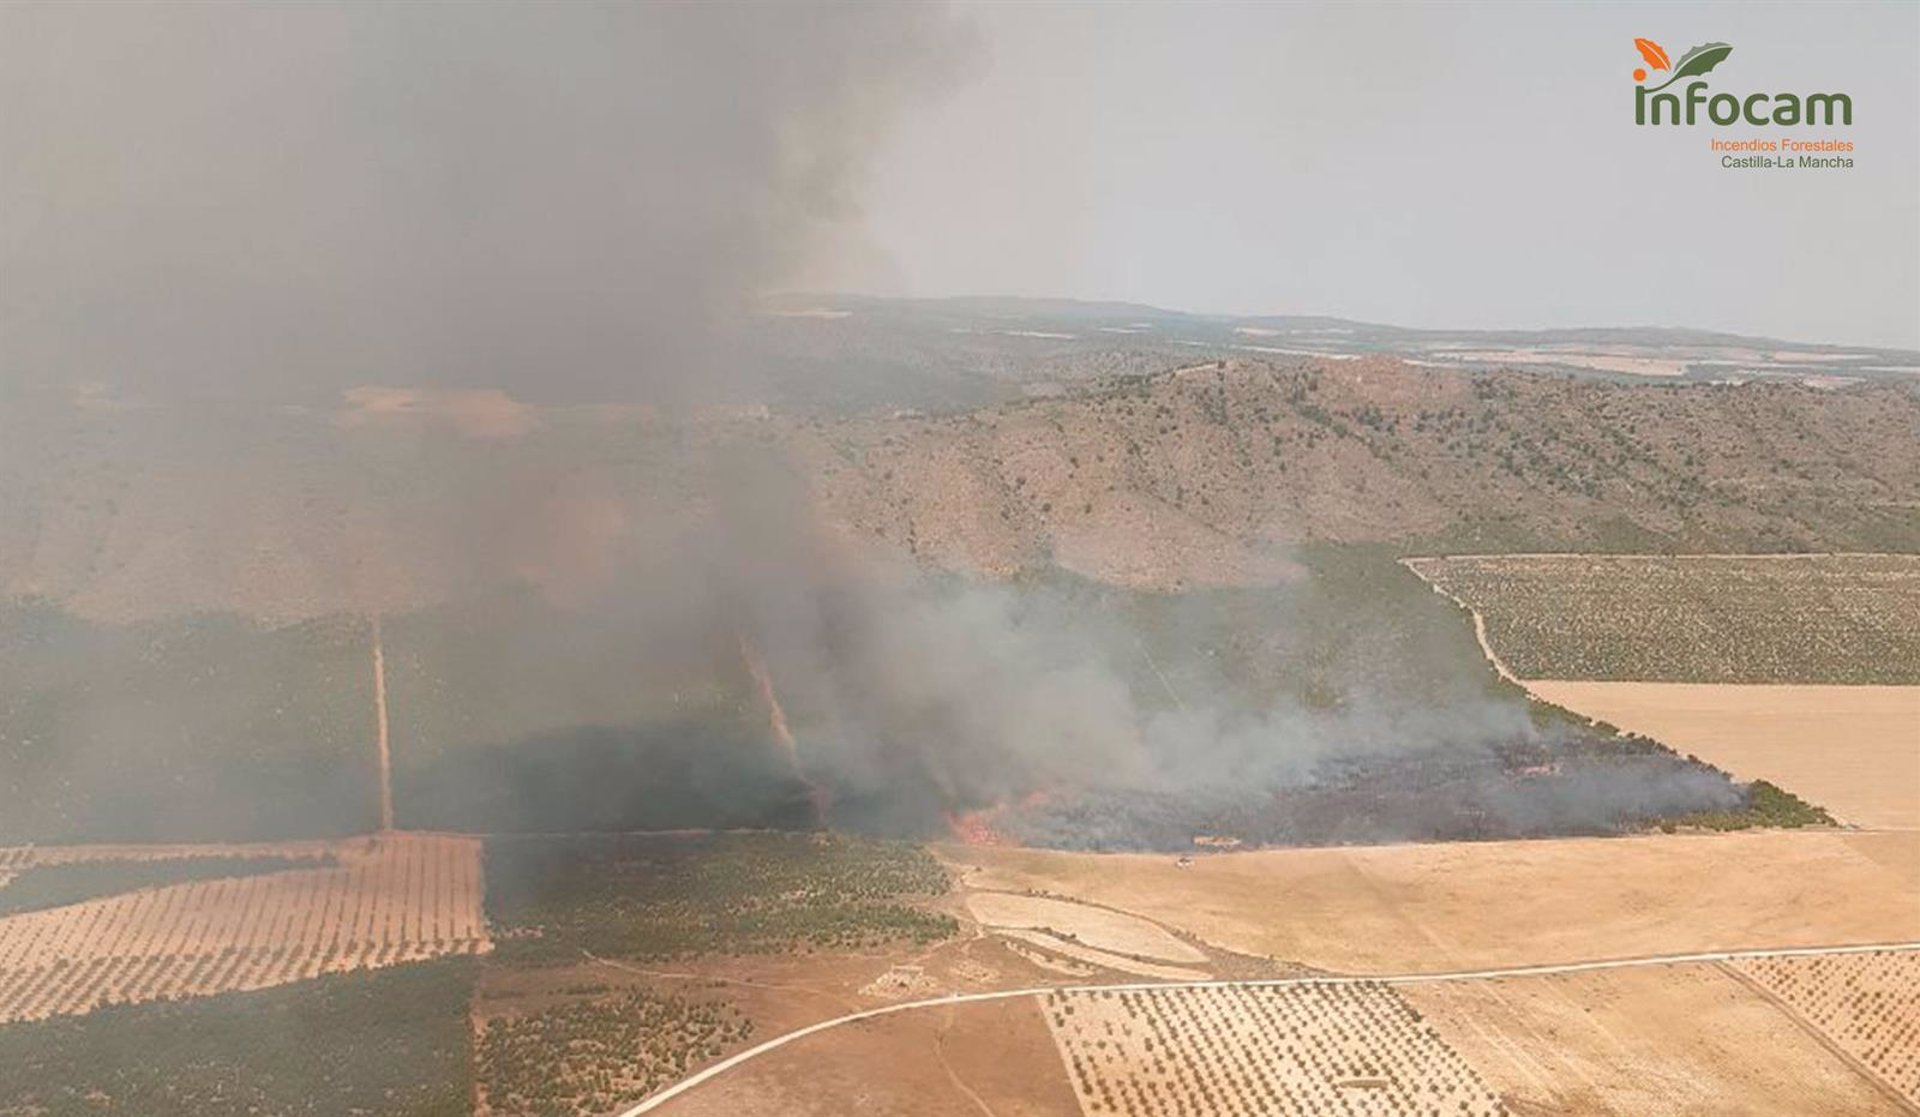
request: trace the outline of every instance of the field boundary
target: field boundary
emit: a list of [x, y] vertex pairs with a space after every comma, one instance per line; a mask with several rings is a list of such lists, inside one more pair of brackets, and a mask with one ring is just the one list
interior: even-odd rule
[[1849, 1051], [1798, 1009], [1759, 980], [1728, 963], [1715, 963], [1716, 968], [1748, 989], [1789, 1019], [1804, 1033], [1839, 1060], [1852, 1068], [1875, 1087], [1902, 1111], [1911, 1114], [1920, 1113], [1920, 1107], [1872, 1067]]
[[615, 1117], [642, 1117], [675, 1098], [744, 1063], [800, 1039], [837, 1027], [918, 1009], [1018, 999], [1059, 993], [1138, 992], [1187, 989], [1267, 988], [1369, 984], [1412, 985], [1460, 981], [1478, 981], [1670, 965], [1721, 964], [1742, 959], [1878, 953], [1920, 953], [1920, 941], [1746, 950], [1676, 954], [1465, 971], [1254, 979], [1213, 979], [1197, 981], [1062, 985], [944, 996], [875, 1007], [808, 1025], [743, 1050], [618, 1113]]
[[[1470, 615], [1476, 640], [1485, 657], [1503, 680], [1523, 687], [1527, 684], [1511, 671], [1492, 647], [1488, 638], [1484, 617], [1479, 610], [1422, 573], [1413, 563], [1424, 560], [1422, 558], [1401, 558], [1398, 563], [1428, 586], [1432, 591], [1451, 601]], [[1446, 556], [1451, 557], [1480, 557], [1476, 556]]]

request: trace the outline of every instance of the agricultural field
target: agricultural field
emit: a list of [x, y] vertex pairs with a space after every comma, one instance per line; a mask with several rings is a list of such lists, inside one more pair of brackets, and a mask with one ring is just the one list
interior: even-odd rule
[[1554, 1117], [1687, 1117], [1702, 1114], [1739, 1114], [1745, 1117], [1855, 1117], [1906, 1112], [1900, 1101], [1831, 1047], [1828, 1037], [1805, 1027], [1722, 965], [1705, 963], [1404, 985], [1400, 994], [1506, 1099], [1511, 1112]]
[[1539, 698], [1629, 731], [1646, 735], [1746, 780], [1765, 780], [1793, 791], [1848, 825], [1920, 829], [1920, 686], [1746, 685], [1535, 680], [1526, 685]]
[[1753, 830], [1738, 832], [1236, 852], [1199, 855], [1184, 869], [1170, 856], [956, 846], [940, 847], [975, 889], [1048, 894], [1132, 912], [1210, 947], [1347, 974], [1435, 972], [1700, 951], [1907, 941], [1920, 937], [1920, 844], [1911, 833]]
[[1873, 952], [1847, 955], [1757, 958], [1738, 961], [1732, 965], [1827, 1036], [1915, 1106], [1920, 1108], [1920, 953]]
[[0, 919], [0, 1021], [32, 1020], [88, 1012], [103, 1006], [183, 998], [270, 987], [326, 974], [488, 951], [491, 941], [483, 913], [479, 842], [472, 839], [426, 835], [395, 834], [331, 844], [335, 865], [150, 888]]
[[1460, 1055], [1390, 988], [1372, 983], [1317, 983], [1288, 987], [1056, 992], [1043, 998], [1043, 1009], [1086, 1117], [1176, 1117], [1261, 1113], [1491, 1117], [1508, 1112], [1498, 1097]]
[[1556, 555], [1479, 555], [1405, 560], [1416, 573], [1481, 616], [1492, 653], [1521, 679], [1807, 684], [1920, 684], [1920, 555], [1777, 555], [1713, 556], [1560, 554]]
[[967, 1117], [1084, 1117], [1035, 997], [964, 1003], [896, 1014], [871, 1024], [831, 1028], [751, 1060], [657, 1108], [656, 1117], [838, 1117], [864, 1113], [877, 1117]]

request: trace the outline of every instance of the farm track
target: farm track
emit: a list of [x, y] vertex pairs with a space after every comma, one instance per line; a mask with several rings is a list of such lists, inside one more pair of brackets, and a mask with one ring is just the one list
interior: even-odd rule
[[1910, 942], [1677, 954], [1466, 971], [1237, 980], [1121, 983], [1039, 987], [968, 994], [954, 994], [882, 1006], [822, 1021], [778, 1036], [728, 1057], [620, 1113], [616, 1117], [640, 1117], [742, 1064], [804, 1038], [840, 1026], [915, 1010], [964, 1004], [1082, 993], [1134, 993], [1178, 990], [1324, 988], [1351, 986], [1397, 986], [1504, 979], [1687, 964], [1725, 964], [1754, 959], [1810, 958], [1868, 954], [1920, 954], [1920, 941]]

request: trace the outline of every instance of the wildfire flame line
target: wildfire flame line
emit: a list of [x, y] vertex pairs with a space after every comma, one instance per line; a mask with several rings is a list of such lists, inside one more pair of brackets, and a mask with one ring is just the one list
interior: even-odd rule
[[815, 825], [826, 827], [830, 793], [808, 777], [801, 764], [796, 740], [791, 732], [784, 710], [777, 698], [766, 663], [751, 640], [743, 635], [739, 640], [742, 657], [768, 711], [770, 731], [777, 745], [783, 752], [793, 776], [806, 786], [813, 809]]

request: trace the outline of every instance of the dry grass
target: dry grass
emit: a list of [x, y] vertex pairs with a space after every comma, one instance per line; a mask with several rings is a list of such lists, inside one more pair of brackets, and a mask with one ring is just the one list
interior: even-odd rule
[[1682, 753], [1691, 753], [1744, 779], [1766, 779], [1828, 810], [1839, 820], [1859, 826], [1920, 828], [1920, 686], [1811, 686], [1562, 681], [1530, 681], [1527, 689], [1545, 700], [1633, 732], [1649, 735]]
[[1350, 973], [1443, 971], [1712, 950], [1903, 941], [1914, 937], [1920, 902], [1920, 836], [1914, 833], [1754, 832], [1242, 852], [1205, 857], [1183, 870], [1169, 856], [1088, 854], [1035, 850], [968, 848], [963, 857], [983, 867], [969, 882], [983, 888], [1040, 891], [1128, 910], [1226, 949]]
[[[151, 889], [0, 919], [0, 1022], [88, 1012], [96, 1007], [268, 987], [332, 972], [378, 967], [445, 955], [481, 953], [491, 948], [483, 911], [480, 844], [474, 839], [402, 834], [323, 845], [338, 858], [338, 866], [201, 882]], [[197, 855], [234, 850], [285, 853], [292, 846], [168, 847]], [[81, 853], [56, 849], [34, 850], [36, 860], [96, 859], [101, 847], [89, 847]]]
[[1084, 1113], [1091, 1117], [1160, 1117], [1270, 1113], [1479, 1117], [1507, 1112], [1476, 1072], [1391, 990], [1379, 985], [1313, 985], [1279, 988], [1230, 988], [1058, 993], [1047, 995], [1042, 1006]]
[[1750, 1117], [1825, 1117], [1898, 1112], [1884, 1092], [1780, 1010], [1728, 973], [1712, 965], [1689, 965], [1406, 987], [1402, 995], [1507, 1098], [1516, 1113], [1589, 1117], [1676, 1117], [1705, 1114]]

